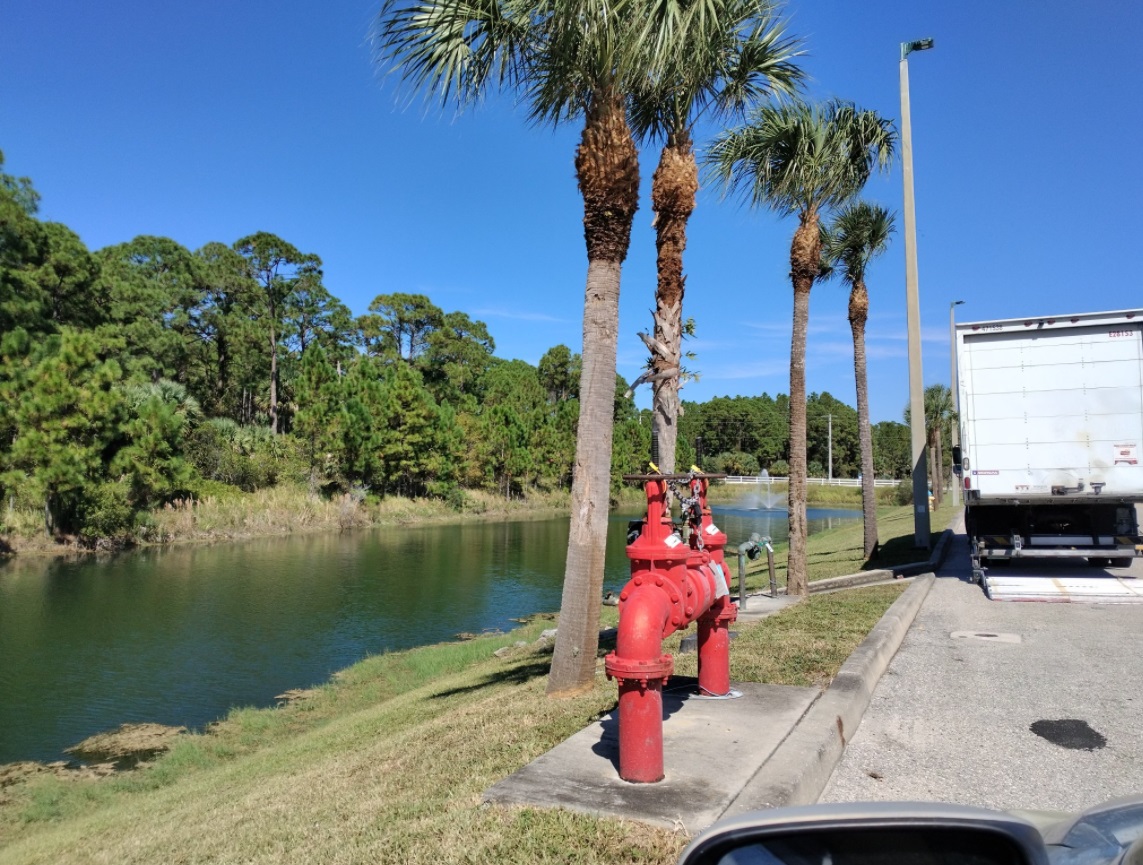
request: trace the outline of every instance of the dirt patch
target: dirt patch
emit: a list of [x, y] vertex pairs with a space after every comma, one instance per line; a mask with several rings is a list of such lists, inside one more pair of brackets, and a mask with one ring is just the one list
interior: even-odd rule
[[[116, 765], [110, 762], [87, 765], [72, 761], [60, 761], [47, 764], [33, 761], [23, 761], [14, 763], [0, 765], [0, 789], [19, 784], [33, 777], [41, 775], [49, 775], [66, 780], [95, 780], [113, 775], [117, 770]], [[4, 798], [0, 796], [0, 804], [5, 804]]]
[[309, 689], [290, 689], [274, 697], [278, 707], [281, 707], [304, 701], [312, 698], [318, 694], [319, 690], [315, 688]]
[[186, 727], [174, 727], [151, 723], [121, 725], [118, 729], [89, 737], [76, 745], [65, 749], [65, 753], [73, 755], [84, 761], [100, 763], [111, 763], [120, 769], [131, 768], [169, 750], [177, 737], [188, 732]]

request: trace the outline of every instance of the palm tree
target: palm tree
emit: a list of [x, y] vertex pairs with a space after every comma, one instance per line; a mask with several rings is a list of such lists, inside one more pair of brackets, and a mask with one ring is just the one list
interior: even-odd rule
[[861, 469], [864, 530], [864, 555], [868, 558], [874, 556], [878, 544], [872, 438], [869, 411], [865, 343], [865, 329], [869, 308], [869, 299], [865, 281], [866, 268], [871, 260], [885, 251], [894, 228], [894, 217], [886, 208], [860, 201], [845, 206], [822, 231], [823, 278], [828, 278], [838, 271], [850, 288], [848, 315], [853, 339]]
[[790, 259], [794, 301], [790, 372], [790, 442], [788, 593], [808, 593], [806, 554], [806, 405], [805, 360], [810, 290], [820, 271], [821, 245], [819, 222], [823, 211], [839, 206], [860, 192], [875, 167], [888, 169], [895, 149], [896, 134], [891, 122], [872, 111], [859, 110], [851, 103], [834, 100], [819, 106], [799, 102], [757, 109], [745, 126], [722, 133], [713, 144], [706, 160], [726, 191], [739, 194], [755, 206], [764, 205], [781, 215], [798, 215], [799, 223], [792, 240]]
[[932, 487], [935, 507], [940, 507], [943, 500], [943, 463], [942, 440], [956, 417], [951, 389], [943, 384], [935, 384], [925, 388], [924, 395], [925, 426], [929, 449], [933, 457], [930, 461], [930, 480]]
[[626, 100], [636, 82], [679, 47], [673, 36], [647, 40], [649, 22], [671, 18], [676, 0], [385, 0], [373, 34], [379, 62], [397, 69], [406, 82], [464, 106], [478, 101], [490, 88], [514, 90], [527, 103], [533, 121], [559, 124], [582, 117], [584, 124], [574, 163], [584, 206], [584, 232], [588, 261], [585, 298], [579, 420], [571, 502], [571, 521], [559, 628], [547, 692], [567, 695], [591, 686], [594, 679], [608, 512], [621, 265], [627, 255], [633, 216], [638, 206], [639, 174], [637, 149], [627, 121]]
[[[639, 334], [651, 353], [647, 371], [631, 387], [650, 380], [653, 390], [653, 426], [659, 446], [659, 466], [665, 472], [674, 472], [683, 334], [682, 306], [685, 284], [682, 259], [686, 244], [687, 223], [695, 207], [695, 197], [699, 184], [693, 141], [694, 126], [701, 117], [742, 117], [748, 107], [774, 94], [791, 94], [804, 75], [793, 61], [799, 53], [797, 40], [786, 38], [784, 27], [777, 21], [772, 0], [722, 0], [714, 5], [694, 2], [682, 8], [682, 21], [675, 25], [685, 40], [686, 50], [675, 52], [661, 74], [647, 77], [631, 99], [631, 124], [638, 140], [661, 139], [664, 143], [651, 188], [657, 251], [657, 288], [652, 334]], [[650, 22], [651, 29], [661, 33], [664, 22]]]

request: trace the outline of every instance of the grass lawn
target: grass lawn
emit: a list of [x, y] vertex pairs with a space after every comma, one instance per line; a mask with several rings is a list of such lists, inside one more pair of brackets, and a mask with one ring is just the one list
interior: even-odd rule
[[[556, 810], [488, 808], [480, 804], [482, 791], [613, 708], [617, 692], [600, 671], [592, 691], [571, 700], [552, 701], [543, 694], [551, 649], [534, 642], [552, 619], [540, 618], [509, 634], [376, 656], [360, 662], [299, 701], [277, 709], [237, 709], [205, 734], [188, 736], [149, 767], [100, 781], [40, 776], [0, 789], [0, 863], [427, 863], [672, 863], [687, 840], [682, 834], [619, 820], [594, 818]], [[817, 596], [761, 622], [735, 625], [731, 672], [733, 679], [824, 687], [904, 587], [894, 584]], [[677, 657], [679, 674], [694, 674], [694, 654]], [[677, 635], [667, 641], [668, 652], [677, 649]], [[491, 653], [508, 646], [503, 659]]]
[[[878, 509], [879, 556], [868, 561], [863, 554], [863, 524], [860, 519], [848, 525], [813, 534], [807, 540], [807, 556], [810, 582], [867, 570], [885, 568], [927, 560], [930, 552], [914, 547], [914, 528], [912, 506], [891, 506]], [[769, 577], [765, 555], [747, 565], [747, 590], [769, 590]], [[957, 511], [947, 505], [930, 513], [931, 535], [934, 544]], [[775, 568], [779, 586], [785, 586], [788, 544], [775, 544]], [[737, 592], [737, 557], [735, 549], [728, 549], [726, 556], [732, 575], [733, 591]]]

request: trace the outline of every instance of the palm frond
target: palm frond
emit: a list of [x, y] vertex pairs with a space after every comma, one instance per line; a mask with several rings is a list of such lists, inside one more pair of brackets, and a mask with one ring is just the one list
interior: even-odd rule
[[515, 86], [522, 78], [535, 45], [531, 19], [526, 5], [492, 0], [385, 0], [372, 28], [371, 39], [375, 63], [387, 73], [398, 73], [406, 83], [446, 102], [454, 100], [462, 105], [477, 101], [489, 86]]
[[726, 118], [744, 117], [747, 110], [770, 96], [793, 93], [804, 77], [795, 60], [801, 54], [800, 41], [789, 37], [769, 0], [644, 0], [646, 9], [637, 41], [642, 47], [641, 72], [631, 92], [630, 114], [633, 131], [642, 140], [688, 136], [698, 118], [710, 114]]
[[852, 103], [836, 100], [815, 106], [801, 101], [764, 106], [753, 113], [745, 125], [718, 135], [704, 158], [709, 173], [723, 188], [725, 194], [743, 196], [751, 205], [764, 205], [780, 215], [809, 214], [839, 206], [859, 192], [875, 168], [884, 169], [890, 165], [896, 146], [896, 133], [892, 122], [871, 111], [858, 110]]
[[843, 279], [848, 285], [864, 281], [865, 272], [870, 261], [887, 250], [891, 235], [895, 229], [895, 215], [884, 207], [864, 201], [847, 203], [822, 230], [823, 246], [823, 259], [828, 260], [830, 266], [839, 268]]

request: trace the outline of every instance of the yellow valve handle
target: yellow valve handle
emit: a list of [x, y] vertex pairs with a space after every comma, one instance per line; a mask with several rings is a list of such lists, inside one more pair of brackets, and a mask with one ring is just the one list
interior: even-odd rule
[[697, 465], [692, 464], [691, 469], [692, 472], [698, 473], [702, 474], [702, 470], [696, 466]]
[[648, 465], [652, 471], [657, 473], [661, 473], [659, 467], [653, 462], [648, 461]]

